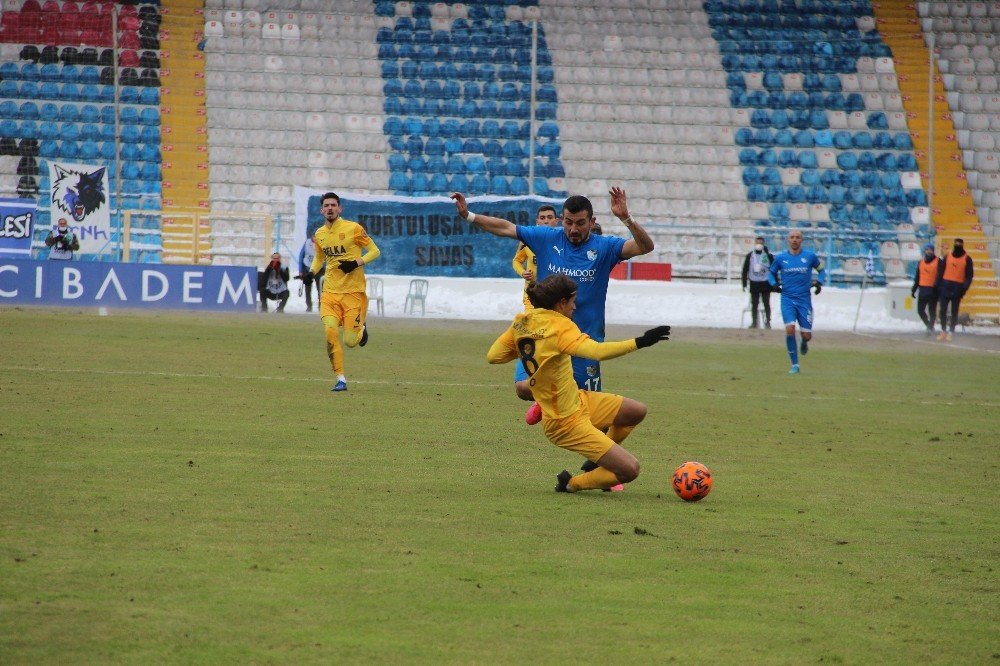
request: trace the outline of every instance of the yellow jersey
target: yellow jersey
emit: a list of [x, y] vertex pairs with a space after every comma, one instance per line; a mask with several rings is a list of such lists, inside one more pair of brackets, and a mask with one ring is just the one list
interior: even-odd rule
[[493, 344], [487, 354], [487, 360], [492, 364], [507, 363], [520, 357], [528, 375], [532, 393], [547, 418], [564, 418], [577, 412], [581, 406], [579, 390], [574, 379], [571, 357], [579, 357], [605, 361], [637, 350], [635, 339], [610, 342], [595, 342], [569, 318], [550, 309], [533, 308], [516, 316], [511, 325]]
[[[512, 266], [516, 274], [522, 277], [524, 272], [530, 270], [537, 277], [537, 260], [535, 254], [528, 246], [521, 242], [512, 260]], [[525, 284], [525, 289], [522, 296], [523, 302], [526, 310], [531, 309], [533, 307], [526, 293], [527, 284]]]
[[[314, 235], [315, 254], [311, 267], [313, 274], [317, 273], [325, 260], [326, 266], [323, 289], [324, 293], [366, 293], [366, 282], [363, 266], [372, 262], [380, 255], [380, 251], [361, 225], [353, 221], [338, 218], [331, 224], [327, 223], [317, 229]], [[347, 274], [338, 267], [341, 260], [358, 260], [361, 265]], [[362, 260], [362, 247], [367, 249]]]

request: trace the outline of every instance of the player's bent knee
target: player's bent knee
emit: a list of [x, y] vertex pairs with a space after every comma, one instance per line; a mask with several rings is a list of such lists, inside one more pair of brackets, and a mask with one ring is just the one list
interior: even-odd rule
[[640, 465], [638, 460], [633, 459], [633, 460], [623, 465], [615, 474], [622, 483], [628, 483], [635, 480], [638, 476], [640, 471]]
[[645, 404], [629, 398], [625, 398], [614, 421], [614, 425], [625, 426], [632, 426], [637, 425], [643, 421], [647, 414], [648, 410]]
[[353, 348], [357, 346], [359, 342], [361, 337], [361, 333], [352, 331], [345, 331], [344, 338], [344, 342], [345, 346], [349, 348]]

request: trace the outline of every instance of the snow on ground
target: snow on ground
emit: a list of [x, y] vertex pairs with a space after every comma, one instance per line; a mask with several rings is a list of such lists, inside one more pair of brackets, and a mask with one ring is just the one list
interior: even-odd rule
[[[740, 328], [749, 324], [749, 297], [741, 289], [738, 281], [717, 284], [677, 281], [665, 282], [612, 280], [608, 291], [606, 319], [609, 324], [668, 324], [675, 326], [722, 328]], [[524, 281], [517, 279], [456, 278], [427, 278], [429, 282], [425, 316], [432, 318], [507, 321], [522, 308], [521, 295]], [[884, 287], [867, 289], [862, 296], [860, 289], [824, 288], [821, 294], [813, 297], [815, 330], [852, 331], [860, 299], [861, 305], [857, 326], [858, 331], [914, 333], [923, 331], [923, 326], [913, 313], [911, 320], [891, 316], [887, 302], [891, 291], [897, 299], [909, 298], [909, 283], [901, 284], [897, 290]], [[387, 276], [379, 276], [384, 280], [385, 316], [402, 317], [411, 276]], [[292, 282], [292, 295], [285, 310], [294, 313], [305, 313], [305, 300], [297, 292], [298, 282]], [[780, 295], [771, 296], [772, 324], [776, 329], [781, 323]], [[370, 304], [370, 315], [375, 315], [375, 303]], [[985, 333], [996, 335], [996, 329], [985, 329]], [[420, 316], [419, 304], [414, 316]]]

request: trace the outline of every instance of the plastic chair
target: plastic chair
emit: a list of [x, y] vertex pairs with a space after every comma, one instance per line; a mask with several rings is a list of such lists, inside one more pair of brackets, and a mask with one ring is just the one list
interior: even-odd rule
[[425, 302], [429, 286], [429, 281], [422, 279], [414, 279], [410, 281], [409, 288], [404, 305], [404, 313], [413, 314], [417, 303], [419, 303], [421, 308], [421, 315], [424, 316], [425, 312]]
[[369, 304], [373, 302], [376, 304], [376, 311], [379, 316], [384, 315], [384, 283], [382, 278], [376, 277], [367, 277], [367, 296], [369, 300]]

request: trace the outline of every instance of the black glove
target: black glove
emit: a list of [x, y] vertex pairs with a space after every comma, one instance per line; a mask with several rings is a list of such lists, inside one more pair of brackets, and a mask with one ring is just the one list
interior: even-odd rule
[[915, 298], [916, 296], [917, 289], [918, 288], [914, 287], [912, 288], [911, 289], [911, 298]]
[[303, 281], [308, 282], [312, 282], [315, 278], [315, 274], [310, 270], [309, 270], [307, 271], [306, 271], [303, 277]]
[[745, 292], [747, 291], [747, 285], [743, 284], [745, 285], [742, 285], [742, 291]]
[[814, 280], [812, 284], [813, 290], [814, 290], [814, 294], [817, 295], [821, 293], [822, 289], [822, 285], [818, 280]]
[[358, 260], [342, 260], [338, 262], [338, 267], [345, 273], [349, 273], [356, 269], [359, 265]]
[[771, 286], [771, 292], [776, 293], [782, 293], [782, 289], [780, 284], [776, 284]]
[[643, 334], [635, 339], [636, 345], [639, 349], [652, 346], [658, 342], [668, 340], [671, 326], [658, 326], [648, 330]]

